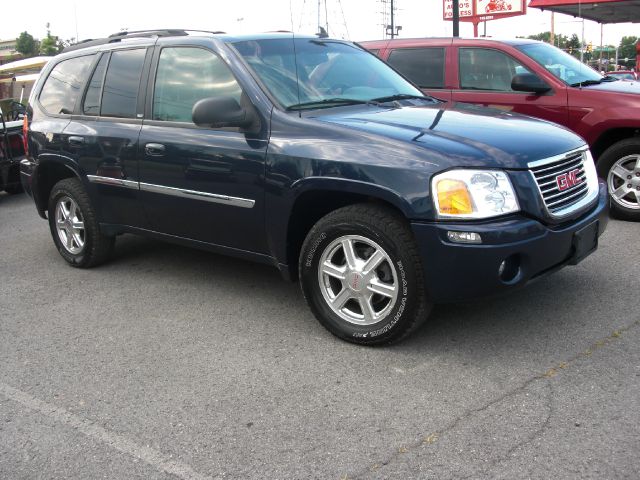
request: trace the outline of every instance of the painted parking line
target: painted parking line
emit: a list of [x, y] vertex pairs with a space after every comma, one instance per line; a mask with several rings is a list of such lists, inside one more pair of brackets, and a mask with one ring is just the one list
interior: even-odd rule
[[178, 461], [170, 459], [164, 454], [152, 448], [140, 445], [119, 434], [110, 431], [65, 410], [43, 401], [27, 393], [0, 382], [0, 395], [29, 409], [40, 413], [59, 423], [70, 427], [123, 453], [130, 455], [143, 461], [157, 469], [185, 480], [213, 480], [212, 477], [198, 473], [188, 465]]

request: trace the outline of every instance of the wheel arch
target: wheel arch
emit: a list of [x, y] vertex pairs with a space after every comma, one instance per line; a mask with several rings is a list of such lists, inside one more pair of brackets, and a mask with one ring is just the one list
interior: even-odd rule
[[81, 180], [81, 176], [74, 163], [64, 157], [51, 155], [39, 157], [37, 172], [33, 187], [33, 193], [38, 212], [42, 218], [46, 218], [49, 196], [54, 185], [62, 179], [75, 177]]
[[311, 228], [323, 217], [333, 211], [346, 206], [361, 203], [377, 204], [393, 211], [401, 217], [407, 220], [411, 215], [411, 205], [394, 191], [383, 187], [360, 182], [338, 179], [306, 179], [294, 185], [296, 194], [292, 202], [287, 219], [285, 237], [283, 241], [275, 244], [285, 246], [284, 251], [278, 252], [277, 257], [286, 262], [286, 271], [282, 272], [291, 280], [296, 280], [298, 276], [298, 259], [303, 242]]
[[591, 151], [596, 162], [597, 163], [602, 154], [610, 147], [619, 141], [635, 137], [640, 140], [640, 129], [636, 127], [626, 127], [622, 128], [615, 128], [609, 129], [600, 134], [598, 138], [591, 147]]

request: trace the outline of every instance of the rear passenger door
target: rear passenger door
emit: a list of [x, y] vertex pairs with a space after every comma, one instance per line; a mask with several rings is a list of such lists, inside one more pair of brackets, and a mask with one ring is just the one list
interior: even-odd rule
[[151, 52], [148, 48], [127, 48], [100, 53], [95, 64], [78, 110], [64, 132], [70, 149], [78, 159], [81, 168], [87, 176], [90, 191], [97, 200], [96, 205], [101, 223], [126, 225], [136, 227], [145, 227], [146, 223], [139, 201], [139, 175], [137, 161], [138, 139], [142, 125], [144, 106], [144, 96], [140, 94], [141, 84], [146, 78]]
[[237, 128], [205, 128], [196, 126], [192, 121], [191, 113], [194, 104], [201, 99], [219, 96], [233, 97], [239, 103], [248, 98], [229, 67], [217, 52], [200, 46], [163, 44], [161, 39], [155, 50], [147, 97], [146, 118], [141, 132], [139, 148], [141, 193], [153, 229], [162, 233], [257, 253], [267, 253], [264, 219], [264, 173], [268, 129], [264, 128], [260, 134], [248, 134]]
[[404, 47], [391, 49], [388, 54], [387, 62], [406, 77], [414, 83], [425, 93], [448, 102], [451, 98], [451, 89], [446, 87], [445, 67], [447, 50], [444, 46], [432, 47]]

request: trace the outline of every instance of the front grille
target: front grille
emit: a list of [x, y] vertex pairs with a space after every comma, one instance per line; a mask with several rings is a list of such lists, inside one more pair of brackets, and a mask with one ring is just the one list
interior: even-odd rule
[[[587, 196], [589, 189], [589, 184], [585, 167], [585, 162], [586, 156], [585, 151], [575, 151], [560, 159], [553, 159], [549, 163], [539, 164], [530, 168], [537, 183], [548, 211], [553, 215], [560, 214]], [[564, 179], [571, 178], [578, 182], [574, 185], [568, 186], [561, 190], [559, 177], [565, 175]], [[571, 172], [575, 171], [575, 175]]]

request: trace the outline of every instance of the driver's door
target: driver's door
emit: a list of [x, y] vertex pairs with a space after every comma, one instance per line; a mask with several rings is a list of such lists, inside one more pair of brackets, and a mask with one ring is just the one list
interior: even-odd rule
[[191, 120], [192, 107], [200, 99], [218, 96], [231, 96], [239, 101], [243, 91], [223, 59], [211, 50], [197, 46], [157, 46], [154, 56], [146, 111], [139, 142], [140, 188], [143, 201], [152, 229], [162, 233], [264, 254], [267, 250], [264, 227], [264, 175], [267, 141], [266, 134], [249, 136], [236, 128], [213, 129], [197, 127]]
[[458, 47], [457, 51], [458, 65], [458, 84], [452, 95], [453, 101], [472, 103], [540, 118], [564, 125], [568, 123], [567, 90], [555, 88], [546, 93], [537, 95], [532, 93], [515, 91], [511, 89], [511, 80], [515, 74], [530, 72], [529, 70], [508, 54], [491, 48], [466, 47]]

